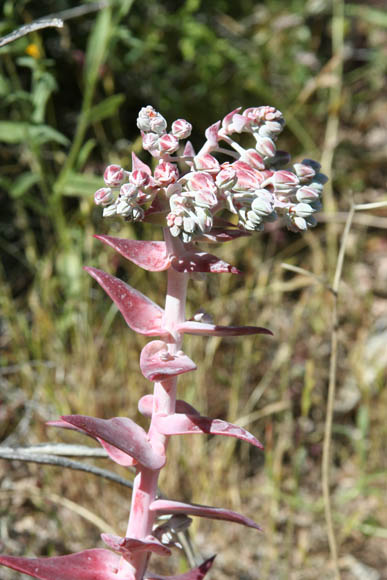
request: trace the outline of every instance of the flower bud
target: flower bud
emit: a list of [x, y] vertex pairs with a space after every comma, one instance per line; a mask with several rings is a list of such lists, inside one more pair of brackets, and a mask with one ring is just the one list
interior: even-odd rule
[[120, 191], [120, 199], [127, 201], [136, 197], [138, 190], [138, 188], [132, 183], [126, 183], [121, 186]]
[[131, 217], [133, 221], [141, 221], [144, 217], [144, 212], [142, 208], [138, 206], [136, 206], [132, 208]]
[[94, 197], [94, 201], [96, 205], [101, 206], [107, 206], [111, 204], [114, 200], [114, 196], [111, 189], [109, 188], [100, 188], [95, 192]]
[[104, 176], [104, 180], [107, 186], [114, 187], [121, 185], [125, 175], [124, 170], [120, 166], [116, 165], [110, 165], [105, 169]]
[[218, 201], [216, 194], [212, 191], [208, 190], [200, 190], [195, 192], [195, 204], [201, 207], [209, 208], [213, 208], [217, 205]]
[[176, 166], [169, 162], [161, 161], [155, 169], [154, 174], [154, 178], [158, 184], [165, 186], [169, 185], [176, 182], [179, 177], [179, 172]]
[[218, 161], [215, 157], [208, 153], [194, 158], [194, 168], [197, 170], [205, 170], [211, 172], [217, 172], [221, 169]]
[[117, 215], [122, 215], [120, 216], [126, 217], [130, 215], [132, 211], [132, 207], [128, 202], [126, 199], [120, 198], [117, 202], [116, 211]]
[[162, 115], [156, 111], [151, 105], [142, 108], [139, 113], [137, 120], [137, 125], [140, 130], [146, 132], [154, 132], [158, 134], [162, 134], [165, 132], [167, 125], [166, 121]]
[[236, 184], [237, 180], [237, 175], [235, 170], [231, 166], [227, 166], [222, 168], [220, 172], [217, 175], [215, 181], [218, 188], [223, 190], [230, 189]]
[[296, 174], [299, 178], [301, 183], [309, 182], [315, 175], [316, 173], [313, 167], [309, 165], [302, 163], [295, 163], [293, 166], [294, 170]]
[[201, 207], [197, 207], [196, 210], [197, 223], [198, 227], [202, 233], [207, 233], [212, 229], [213, 223], [213, 219], [212, 215], [208, 210]]
[[253, 168], [256, 169], [260, 170], [264, 170], [265, 169], [265, 165], [261, 156], [258, 152], [253, 149], [247, 149], [241, 156], [241, 161], [245, 162]]
[[197, 171], [192, 174], [189, 179], [188, 184], [189, 189], [193, 191], [202, 190], [211, 192], [215, 193], [217, 188], [213, 177], [209, 173]]
[[143, 149], [150, 152], [157, 150], [157, 145], [159, 137], [156, 133], [143, 133], [142, 136], [142, 141]]
[[304, 202], [308, 203], [313, 202], [319, 199], [320, 192], [313, 188], [309, 186], [302, 186], [297, 190], [296, 197], [299, 202]]
[[256, 144], [255, 148], [259, 154], [265, 157], [269, 157], [271, 158], [275, 156], [276, 150], [275, 144], [273, 140], [268, 137], [262, 137], [256, 134]]
[[134, 170], [130, 175], [129, 180], [130, 184], [131, 184], [138, 188], [143, 187], [149, 184], [150, 181], [150, 177], [148, 173], [142, 170]]
[[179, 146], [179, 142], [177, 138], [171, 134], [166, 133], [160, 137], [158, 141], [158, 145], [159, 151], [163, 154], [171, 154], [175, 152], [178, 148]]
[[191, 134], [192, 129], [192, 125], [187, 121], [183, 119], [179, 119], [175, 121], [174, 121], [171, 128], [173, 136], [177, 138], [178, 139], [184, 139], [190, 136]]
[[293, 209], [293, 210], [297, 216], [305, 218], [311, 216], [316, 210], [310, 205], [306, 203], [297, 203]]
[[273, 184], [276, 191], [285, 193], [290, 192], [299, 184], [299, 180], [297, 176], [293, 173], [289, 171], [285, 170], [280, 170], [275, 172], [271, 178]]
[[273, 197], [268, 191], [264, 190], [260, 190], [256, 192], [257, 196], [253, 201], [251, 205], [251, 209], [257, 214], [262, 217], [265, 218], [272, 214], [274, 209], [273, 206]]
[[117, 211], [116, 204], [114, 203], [110, 205], [103, 208], [103, 217], [110, 217], [114, 215], [116, 215]]

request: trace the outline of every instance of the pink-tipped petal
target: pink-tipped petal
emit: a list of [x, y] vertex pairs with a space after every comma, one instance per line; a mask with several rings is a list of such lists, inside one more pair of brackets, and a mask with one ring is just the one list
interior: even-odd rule
[[[25, 558], [9, 556], [0, 556], [0, 564], [41, 580], [117, 580], [117, 574], [120, 560], [119, 556], [105, 549], [92, 549], [68, 555], [56, 557], [40, 558]], [[124, 580], [134, 580], [134, 575], [129, 577], [128, 574]]]
[[153, 174], [150, 168], [150, 167], [143, 162], [132, 152], [132, 172], [137, 171], [143, 171], [149, 175]]
[[101, 537], [106, 545], [113, 550], [122, 554], [125, 558], [129, 558], [133, 553], [144, 552], [152, 552], [162, 556], [170, 556], [172, 552], [169, 548], [165, 546], [156, 538], [150, 535], [142, 540], [132, 538], [115, 536], [115, 535], [103, 533]]
[[117, 238], [105, 235], [95, 235], [94, 237], [110, 246], [124, 257], [144, 269], [150, 271], [162, 271], [167, 270], [170, 266], [170, 260], [167, 255], [165, 242], [141, 241]]
[[196, 370], [196, 365], [190, 358], [183, 353], [175, 355], [169, 355], [167, 345], [162, 341], [157, 340], [149, 343], [142, 349], [140, 360], [140, 367], [143, 374], [147, 379], [155, 382], [167, 380], [169, 378], [191, 371]]
[[200, 566], [185, 573], [177, 575], [169, 576], [161, 576], [157, 574], [147, 573], [146, 580], [202, 580], [206, 575], [212, 566], [215, 556], [214, 556], [204, 561]]
[[154, 417], [154, 423], [159, 432], [166, 435], [201, 434], [203, 433], [208, 434], [230, 436], [247, 442], [263, 450], [263, 445], [248, 431], [240, 427], [219, 419], [212, 419], [208, 417], [179, 413], [176, 413], [171, 415], [158, 415]]
[[138, 425], [128, 418], [122, 417], [116, 417], [107, 420], [93, 417], [77, 415], [62, 416], [63, 420], [78, 427], [94, 437], [102, 439], [137, 460], [139, 464], [150, 469], [160, 469], [165, 463], [165, 458], [154, 451], [147, 438], [146, 432]]
[[117, 278], [95, 268], [89, 267], [83, 268], [96, 280], [115, 303], [121, 312], [126, 322], [131, 329], [141, 334], [152, 336], [164, 335], [169, 334], [162, 327], [162, 322], [163, 310], [152, 301], [141, 293]]
[[261, 531], [261, 528], [252, 520], [236, 512], [226, 509], [195, 504], [191, 504], [177, 501], [167, 500], [155, 500], [150, 506], [150, 510], [156, 512], [160, 515], [181, 513], [213, 519], [223, 520], [232, 522], [247, 526]]
[[[139, 412], [145, 416], [150, 417], [152, 416], [153, 408], [153, 395], [148, 394], [144, 396], [139, 400], [138, 407]], [[186, 413], [190, 415], [199, 415], [199, 412], [192, 406], [188, 403], [182, 400], [177, 399], [176, 404], [176, 413]]]
[[181, 256], [174, 256], [172, 259], [172, 267], [179, 272], [200, 272], [223, 273], [241, 274], [237, 268], [218, 258], [214, 255], [203, 252], [193, 252], [191, 253], [187, 253]]
[[177, 326], [177, 330], [180, 332], [190, 334], [195, 334], [211, 336], [222, 336], [226, 337], [231, 336], [239, 336], [261, 334], [272, 335], [271, 331], [265, 328], [253, 326], [223, 326], [193, 321], [187, 321]]

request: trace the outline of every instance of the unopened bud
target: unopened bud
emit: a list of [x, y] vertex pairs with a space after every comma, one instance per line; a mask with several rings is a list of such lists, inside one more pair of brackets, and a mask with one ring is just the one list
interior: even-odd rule
[[118, 165], [110, 165], [105, 169], [104, 176], [104, 180], [107, 186], [111, 187], [115, 187], [119, 186], [122, 182], [124, 178], [125, 174], [124, 170]]
[[174, 121], [171, 128], [172, 132], [173, 135], [178, 139], [184, 139], [190, 136], [191, 134], [192, 129], [192, 125], [187, 121], [183, 119], [179, 119], [175, 121]]
[[158, 145], [159, 151], [163, 154], [171, 154], [175, 152], [178, 148], [179, 146], [179, 142], [177, 138], [171, 134], [168, 134], [168, 133], [161, 136], [158, 141]]
[[109, 188], [100, 188], [95, 192], [94, 197], [94, 201], [96, 205], [101, 206], [107, 206], [111, 204], [114, 200], [114, 196], [111, 189]]
[[274, 141], [268, 137], [262, 137], [258, 135], [256, 137], [256, 149], [259, 154], [265, 157], [269, 157], [271, 158], [275, 156], [276, 151], [276, 147]]
[[146, 172], [142, 170], [134, 170], [130, 175], [129, 180], [131, 184], [138, 188], [143, 187], [149, 184], [150, 178], [149, 174]]
[[208, 153], [204, 155], [198, 156], [194, 158], [194, 168], [197, 170], [205, 170], [211, 172], [218, 172], [220, 168], [219, 162], [215, 157]]
[[237, 176], [236, 172], [232, 167], [228, 166], [223, 168], [217, 175], [215, 181], [218, 188], [223, 190], [230, 189], [236, 184], [237, 180]]
[[179, 177], [179, 172], [176, 166], [169, 162], [162, 161], [155, 169], [154, 174], [154, 178], [156, 182], [164, 186], [167, 186], [177, 181]]

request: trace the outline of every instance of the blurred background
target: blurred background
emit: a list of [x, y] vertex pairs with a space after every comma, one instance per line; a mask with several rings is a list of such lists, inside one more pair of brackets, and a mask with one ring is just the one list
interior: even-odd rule
[[[331, 349], [332, 283], [349, 206], [386, 200], [387, 103], [386, 99], [387, 17], [384, 1], [348, 2], [341, 0], [240, 1], [222, 0], [74, 2], [69, 0], [3, 0], [0, 10], [0, 37], [35, 19], [55, 14], [66, 20], [63, 29], [45, 29], [0, 48], [0, 181], [1, 201], [0, 436], [3, 446], [19, 446], [45, 442], [89, 443], [77, 435], [47, 428], [44, 422], [66, 412], [104, 416], [126, 415], [146, 424], [137, 412], [137, 400], [153, 387], [139, 372], [139, 352], [146, 341], [129, 330], [111, 302], [82, 270], [82, 265], [97, 266], [124, 279], [157, 302], [162, 303], [166, 275], [141, 271], [92, 239], [95, 232], [140, 239], [160, 239], [161, 232], [148, 225], [102, 219], [92, 200], [106, 165], [113, 162], [129, 169], [132, 150], [149, 162], [142, 150], [135, 122], [139, 108], [151, 103], [170, 123], [181, 116], [194, 124], [193, 145], [201, 144], [205, 128], [235, 108], [270, 104], [283, 111], [287, 124], [278, 146], [291, 152], [294, 162], [307, 157], [319, 160], [330, 179], [317, 228], [300, 236], [279, 228], [212, 249], [243, 271], [243, 276], [213, 276], [189, 285], [188, 318], [201, 306], [220, 324], [256, 324], [270, 327], [275, 337], [185, 339], [185, 352], [200, 364], [198, 370], [180, 381], [180, 395], [205, 414], [239, 423], [265, 442], [265, 453], [226, 438], [179, 438], [170, 444], [168, 469], [163, 472], [159, 487], [171, 498], [227, 507], [254, 518], [265, 529], [264, 533], [225, 523], [196, 519], [190, 531], [194, 547], [202, 558], [218, 553], [210, 578], [241, 580], [310, 580], [332, 578], [322, 496], [321, 465]], [[386, 390], [387, 346], [387, 209], [356, 210], [349, 236], [338, 301], [338, 370], [333, 422], [331, 486], [333, 515], [342, 579], [377, 580], [387, 578]], [[102, 545], [98, 535], [108, 526], [121, 535], [125, 530], [131, 491], [95, 476], [56, 467], [0, 460], [0, 550], [15, 555], [57, 555]], [[171, 562], [153, 560], [153, 569], [170, 574], [187, 570], [186, 556], [177, 550]], [[102, 459], [93, 462], [127, 477], [125, 470]], [[313, 276], [285, 269], [283, 263], [308, 270]], [[15, 579], [21, 575], [3, 569], [0, 578]]]

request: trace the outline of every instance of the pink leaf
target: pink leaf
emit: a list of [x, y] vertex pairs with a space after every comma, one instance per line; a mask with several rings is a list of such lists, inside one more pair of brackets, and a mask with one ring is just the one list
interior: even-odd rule
[[213, 148], [217, 146], [219, 136], [218, 135], [219, 128], [221, 124], [221, 121], [218, 121], [206, 129], [205, 134], [205, 136], [209, 145]]
[[110, 246], [127, 259], [146, 270], [151, 271], [164, 271], [170, 267], [170, 261], [167, 255], [165, 242], [143, 241], [124, 239], [103, 235], [95, 235], [94, 237]]
[[168, 556], [172, 553], [170, 549], [162, 544], [158, 539], [150, 535], [142, 540], [131, 538], [124, 538], [110, 534], [104, 533], [100, 535], [102, 539], [109, 548], [120, 553], [127, 558], [136, 552], [153, 552], [162, 556]]
[[212, 566], [215, 556], [214, 556], [204, 561], [200, 566], [185, 573], [177, 575], [169, 576], [161, 576], [157, 574], [148, 573], [145, 578], [148, 580], [202, 580], [205, 576]]
[[121, 312], [128, 326], [137, 332], [149, 336], [165, 335], [169, 333], [161, 327], [162, 323], [163, 310], [148, 298], [119, 279], [95, 268], [89, 267], [83, 268], [96, 280], [115, 303]]
[[222, 420], [218, 419], [212, 419], [208, 417], [178, 413], [170, 415], [156, 415], [153, 420], [158, 431], [165, 435], [175, 435], [203, 433], [217, 435], [223, 435], [233, 437], [247, 442], [263, 450], [263, 445], [250, 433], [245, 429]]
[[169, 378], [191, 371], [196, 370], [196, 365], [190, 358], [183, 353], [175, 355], [169, 355], [167, 345], [165, 342], [157, 340], [149, 343], [144, 347], [141, 353], [140, 362], [141, 370], [146, 379], [156, 382], [166, 380]]
[[[111, 459], [120, 465], [127, 467], [135, 465], [137, 463], [136, 460], [131, 457], [126, 453], [117, 448], [98, 437], [97, 436], [97, 441], [102, 445], [108, 454]], [[59, 420], [57, 421], [49, 421], [45, 423], [50, 426], [72, 430], [76, 431], [89, 436], [95, 439], [95, 437], [91, 435], [84, 430], [71, 424], [65, 421]]]
[[181, 256], [174, 256], [172, 259], [172, 267], [179, 272], [201, 272], [224, 273], [240, 274], [240, 271], [235, 267], [220, 259], [214, 255], [203, 252], [188, 252]]
[[207, 518], [223, 520], [241, 524], [261, 531], [261, 528], [251, 519], [230, 510], [195, 504], [191, 504], [169, 500], [155, 500], [150, 506], [150, 510], [157, 512], [158, 515], [182, 513], [189, 515], [194, 515]]
[[184, 148], [183, 155], [184, 156], [195, 157], [195, 151], [190, 141], [187, 141]]
[[[0, 556], [0, 564], [8, 567], [41, 580], [117, 580], [117, 575], [120, 559], [116, 554], [104, 549], [92, 549], [68, 555], [56, 557], [42, 558], [25, 558], [9, 556]], [[127, 576], [125, 580], [135, 580], [134, 576]]]
[[187, 321], [176, 326], [178, 331], [183, 333], [213, 336], [237, 336], [259, 334], [273, 335], [271, 331], [265, 328], [252, 326], [223, 326], [193, 321]]
[[137, 170], [144, 171], [149, 175], [153, 174], [149, 166], [144, 163], [132, 152], [132, 172]]
[[137, 460], [132, 457], [115, 446], [110, 444], [99, 437], [98, 436], [98, 441], [108, 454], [110, 458], [118, 464], [125, 467], [129, 467], [133, 466], [137, 464]]
[[146, 432], [138, 425], [128, 418], [122, 417], [116, 417], [108, 420], [80, 415], [69, 415], [61, 417], [63, 420], [78, 427], [92, 436], [102, 439], [135, 459], [142, 465], [150, 469], [160, 469], [165, 463], [165, 457], [160, 455], [154, 451], [148, 440]]
[[[144, 395], [139, 401], [138, 406], [139, 412], [145, 416], [150, 417], [152, 416], [153, 408], [153, 395]], [[186, 413], [192, 415], [199, 415], [198, 411], [188, 403], [182, 400], [176, 400], [176, 413]]]

